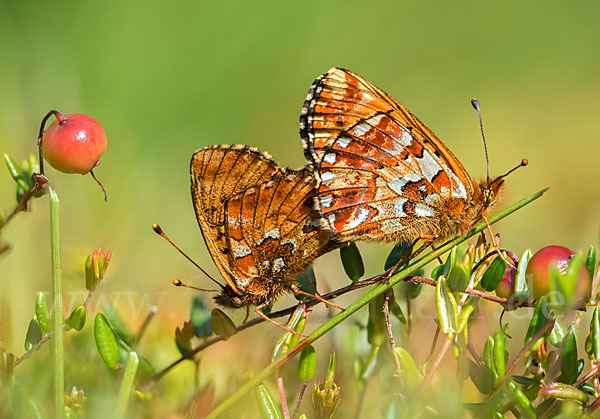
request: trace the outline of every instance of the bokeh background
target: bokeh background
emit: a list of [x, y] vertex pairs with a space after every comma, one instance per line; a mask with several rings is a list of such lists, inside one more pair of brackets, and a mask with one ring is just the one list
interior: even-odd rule
[[[527, 156], [531, 165], [508, 177], [503, 206], [544, 187], [551, 187], [543, 198], [497, 225], [505, 247], [517, 253], [555, 243], [580, 251], [598, 242], [600, 227], [600, 117], [600, 47], [600, 4], [591, 1], [497, 2], [458, 1], [230, 2], [182, 1], [176, 2], [102, 1], [0, 1], [0, 150], [19, 160], [36, 151], [35, 143], [40, 120], [49, 109], [92, 115], [106, 128], [109, 147], [95, 172], [109, 191], [108, 204], [91, 178], [47, 171], [62, 203], [65, 304], [80, 304], [83, 298], [83, 260], [96, 246], [113, 250], [113, 259], [99, 297], [115, 305], [130, 327], [136, 330], [152, 304], [160, 310], [139, 348], [159, 369], [178, 357], [172, 330], [188, 318], [192, 293], [169, 285], [173, 277], [208, 287], [208, 281], [149, 228], [156, 222], [209, 272], [218, 275], [201, 238], [193, 212], [189, 190], [189, 161], [193, 151], [207, 145], [244, 143], [268, 152], [284, 166], [298, 167], [305, 163], [298, 131], [298, 117], [307, 90], [315, 77], [336, 65], [352, 69], [396, 97], [443, 139], [475, 178], [485, 176], [485, 162], [477, 117], [469, 102], [471, 96], [481, 100], [492, 173], [501, 174]], [[2, 239], [13, 246], [0, 260], [0, 341], [4, 348], [20, 354], [36, 291], [50, 289], [47, 197], [34, 201], [31, 212], [20, 215], [2, 231]], [[204, 353], [199, 380], [217, 400], [232, 392], [247, 375], [266, 364], [279, 330], [264, 324]], [[135, 404], [144, 415], [182, 416], [193, 392], [193, 367], [183, 363], [154, 388], [154, 400]], [[85, 388], [91, 408], [102, 410], [100, 400], [114, 389], [101, 387], [113, 373], [102, 366], [92, 344], [75, 356], [65, 383]], [[315, 263], [316, 274], [331, 288], [347, 283], [336, 251]], [[18, 367], [24, 384], [37, 382], [33, 394], [42, 399], [50, 394], [50, 376], [39, 379], [39, 360]], [[360, 244], [369, 275], [379, 273], [391, 245]], [[0, 176], [1, 208], [6, 213], [14, 206], [15, 185], [6, 172]], [[346, 344], [345, 352], [360, 351], [364, 337], [349, 325], [337, 337]], [[319, 362], [326, 362], [332, 341], [325, 338], [318, 353]], [[431, 320], [422, 338], [428, 347], [433, 328]], [[343, 386], [349, 401], [355, 392], [349, 379]], [[340, 362], [350, 378], [352, 357]], [[312, 327], [320, 323], [327, 312], [317, 310]], [[385, 394], [368, 398], [374, 407]], [[243, 402], [257, 413], [252, 397]], [[43, 361], [50, 354], [47, 348], [37, 355]], [[277, 307], [285, 307], [293, 302], [285, 298]], [[405, 345], [419, 346], [417, 337]], [[421, 304], [432, 304], [427, 293]], [[243, 315], [232, 312], [238, 322]]]

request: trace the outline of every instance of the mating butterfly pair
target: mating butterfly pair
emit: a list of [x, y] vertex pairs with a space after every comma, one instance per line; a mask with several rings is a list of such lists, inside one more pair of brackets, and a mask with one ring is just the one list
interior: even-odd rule
[[221, 146], [204, 148], [194, 154], [191, 165], [192, 196], [198, 221], [211, 256], [228, 285], [215, 300], [222, 305], [233, 307], [268, 304], [295, 285], [294, 275], [322, 254], [351, 240], [392, 241], [410, 241], [421, 237], [449, 238], [467, 231], [495, 201], [503, 184], [503, 177], [477, 184], [471, 178], [460, 162], [438, 137], [401, 104], [371, 83], [348, 70], [333, 68], [315, 80], [309, 91], [300, 116], [300, 132], [310, 166], [296, 171], [281, 168], [267, 155], [245, 146]]

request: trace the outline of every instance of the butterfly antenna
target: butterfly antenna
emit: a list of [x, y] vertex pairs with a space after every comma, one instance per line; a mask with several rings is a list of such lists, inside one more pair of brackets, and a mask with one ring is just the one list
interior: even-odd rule
[[222, 290], [218, 290], [204, 289], [200, 288], [186, 284], [176, 278], [174, 278], [172, 282], [174, 286], [181, 287], [204, 292], [219, 292]]
[[506, 177], [521, 167], [524, 167], [528, 165], [528, 159], [524, 158], [523, 158], [521, 162], [516, 166], [503, 175], [500, 176], [493, 181], [496, 181]]
[[165, 239], [169, 243], [181, 254], [195, 266], [207, 277], [218, 285], [222, 288], [225, 288], [221, 284], [210, 275], [175, 244], [168, 238], [162, 229], [158, 224], [153, 224], [152, 228], [157, 234]]
[[483, 140], [486, 160], [487, 172], [487, 185], [489, 186], [490, 182], [490, 178], [489, 161], [487, 146], [485, 137], [484, 132], [482, 118], [479, 101], [475, 98], [474, 97], [471, 101], [472, 106], [477, 110], [479, 117], [480, 128]]

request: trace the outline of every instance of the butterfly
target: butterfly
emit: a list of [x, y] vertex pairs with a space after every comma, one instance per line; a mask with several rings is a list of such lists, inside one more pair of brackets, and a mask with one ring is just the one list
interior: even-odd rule
[[222, 146], [205, 147], [194, 153], [191, 162], [191, 191], [196, 217], [210, 255], [227, 284], [214, 299], [219, 305], [231, 308], [247, 307], [255, 304], [257, 314], [270, 321], [260, 310], [287, 291], [304, 294], [296, 288], [295, 275], [313, 262], [316, 257], [338, 246], [330, 237], [330, 232], [323, 228], [323, 221], [314, 206], [316, 180], [311, 171], [306, 168], [295, 170], [281, 168], [269, 155], [244, 145]]
[[411, 241], [421, 238], [440, 240], [457, 236], [466, 232], [496, 203], [504, 184], [503, 176], [477, 183], [473, 181], [459, 160], [437, 136], [405, 107], [392, 97], [355, 73], [341, 68], [333, 68], [316, 79], [310, 88], [300, 116], [300, 134], [303, 140], [305, 156], [312, 166], [317, 179], [315, 204], [335, 238], [341, 241], [359, 240], [382, 241]]

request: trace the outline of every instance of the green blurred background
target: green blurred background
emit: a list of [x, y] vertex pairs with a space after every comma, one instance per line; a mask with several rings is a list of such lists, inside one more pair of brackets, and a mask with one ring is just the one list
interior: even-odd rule
[[[65, 175], [48, 168], [48, 174], [62, 201], [65, 292], [82, 292], [82, 267], [87, 253], [99, 246], [114, 252], [101, 297], [117, 305], [130, 326], [136, 328], [152, 303], [160, 310], [142, 351], [160, 368], [178, 355], [172, 340], [173, 328], [187, 319], [192, 294], [169, 285], [173, 277], [207, 286], [196, 270], [149, 228], [157, 221], [173, 239], [211, 273], [218, 275], [201, 238], [190, 201], [188, 167], [193, 151], [206, 145], [244, 143], [268, 152], [283, 165], [295, 167], [305, 164], [298, 132], [298, 118], [305, 95], [314, 78], [334, 65], [349, 68], [381, 87], [418, 115], [451, 148], [474, 178], [485, 176], [485, 162], [476, 114], [468, 100], [475, 96], [481, 101], [493, 174], [501, 174], [527, 156], [531, 165], [509, 176], [502, 206], [549, 185], [550, 191], [540, 200], [494, 227], [502, 234], [503, 246], [517, 252], [556, 243], [578, 250], [598, 243], [600, 220], [599, 144], [600, 52], [600, 3], [591, 1], [499, 2], [458, 1], [230, 2], [182, 1], [174, 2], [102, 1], [1, 1], [0, 10], [0, 150], [19, 160], [36, 151], [35, 143], [40, 120], [49, 109], [92, 115], [106, 128], [109, 144], [96, 173], [108, 190], [108, 204], [90, 176]], [[14, 248], [0, 260], [0, 339], [4, 347], [20, 354], [36, 291], [50, 288], [47, 197], [34, 202], [31, 213], [17, 217], [1, 234]], [[205, 356], [215, 359], [202, 379], [215, 384], [219, 398], [236, 387], [224, 372], [243, 380], [243, 373], [266, 363], [273, 340], [256, 336], [278, 336], [265, 325]], [[157, 396], [166, 411], [183, 411], [192, 386], [190, 367], [180, 367]], [[316, 272], [334, 287], [346, 283], [336, 252], [315, 263]], [[391, 245], [361, 245], [369, 274], [378, 273]], [[6, 172], [0, 178], [4, 213], [14, 205], [14, 183]], [[85, 363], [100, 363], [92, 351], [82, 359], [80, 369], [88, 368]], [[66, 305], [82, 302], [83, 293], [65, 296]], [[66, 385], [77, 385], [78, 368], [73, 369]], [[256, 342], [269, 347], [248, 350], [247, 342]], [[239, 353], [244, 347], [251, 365]]]

